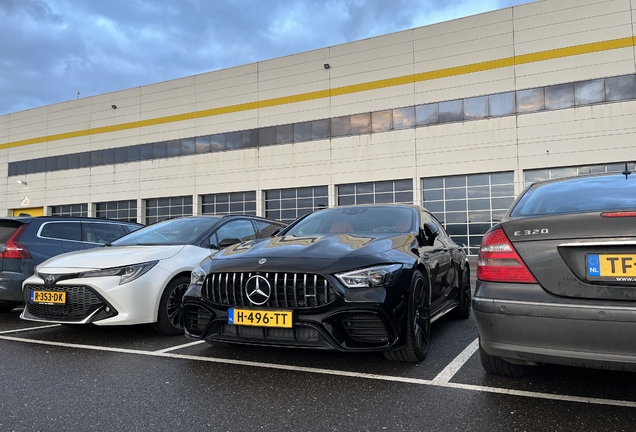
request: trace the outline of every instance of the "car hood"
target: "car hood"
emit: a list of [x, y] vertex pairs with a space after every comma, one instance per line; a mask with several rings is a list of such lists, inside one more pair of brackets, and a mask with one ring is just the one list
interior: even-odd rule
[[37, 267], [40, 272], [46, 269], [95, 269], [119, 267], [134, 264], [167, 259], [172, 257], [183, 249], [184, 245], [160, 245], [156, 246], [119, 246], [101, 247], [58, 255], [46, 261]]
[[414, 235], [408, 234], [382, 233], [376, 235], [366, 234], [337, 234], [309, 236], [282, 236], [237, 244], [222, 251], [214, 257], [219, 260], [253, 259], [257, 261], [261, 259], [299, 259], [314, 260], [318, 259], [329, 260], [336, 260], [381, 254], [390, 250], [409, 246], [414, 239]]

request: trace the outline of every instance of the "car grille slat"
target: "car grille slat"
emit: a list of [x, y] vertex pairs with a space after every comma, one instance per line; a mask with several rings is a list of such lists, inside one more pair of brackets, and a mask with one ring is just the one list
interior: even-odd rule
[[[269, 300], [260, 307], [285, 308], [307, 308], [320, 307], [331, 303], [336, 298], [334, 289], [325, 277], [317, 274], [289, 273], [276, 272], [259, 274], [267, 279], [271, 287]], [[204, 282], [201, 292], [202, 297], [215, 304], [234, 306], [250, 306], [251, 304], [245, 293], [245, 284], [254, 273], [247, 273], [238, 272], [234, 273], [214, 273], [207, 276]]]
[[184, 312], [185, 326], [190, 334], [197, 336], [201, 336], [213, 316], [211, 312], [197, 305], [186, 305], [184, 308]]
[[345, 316], [342, 320], [345, 329], [354, 340], [362, 342], [377, 343], [388, 343], [388, 334], [385, 326], [381, 318], [376, 313], [353, 313]]
[[297, 274], [294, 274], [293, 287], [293, 300], [295, 305], [298, 305], [297, 292]]
[[287, 273], [285, 273], [284, 278], [284, 286], [283, 284], [284, 289], [283, 292], [284, 290], [285, 307], [289, 307], [288, 303], [287, 290], [287, 280], [288, 276]]

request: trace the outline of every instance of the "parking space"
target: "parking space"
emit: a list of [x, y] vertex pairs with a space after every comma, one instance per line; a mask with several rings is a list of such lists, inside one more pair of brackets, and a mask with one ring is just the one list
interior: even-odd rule
[[[534, 368], [522, 380], [489, 376], [482, 370], [477, 352], [476, 328], [473, 320], [459, 321], [443, 318], [432, 326], [432, 344], [427, 359], [418, 365], [389, 362], [380, 354], [347, 354], [338, 352], [239, 346], [228, 348], [214, 347], [182, 337], [159, 336], [148, 326], [115, 327], [40, 325], [19, 320], [19, 311], [0, 315], [0, 358], [4, 367], [2, 377], [5, 387], [2, 406], [22, 412], [35, 400], [51, 405], [58, 395], [74, 401], [70, 412], [55, 417], [52, 429], [69, 428], [80, 415], [79, 426], [96, 420], [84, 410], [95, 406], [97, 393], [100, 409], [107, 413], [128, 412], [133, 423], [123, 425], [117, 421], [101, 425], [106, 430], [142, 428], [144, 415], [149, 418], [168, 416], [167, 424], [189, 424], [195, 428], [209, 424], [193, 406], [200, 406], [202, 396], [222, 411], [207, 406], [203, 411], [221, 421], [229, 431], [269, 424], [273, 431], [298, 426], [308, 418], [318, 421], [306, 430], [323, 430], [318, 424], [334, 430], [382, 430], [382, 423], [387, 429], [412, 430], [425, 418], [447, 431], [455, 420], [464, 425], [457, 430], [470, 430], [487, 425], [493, 430], [532, 430], [539, 423], [550, 429], [576, 421], [577, 430], [632, 430], [632, 423], [636, 418], [636, 376], [628, 373], [550, 366]], [[18, 430], [41, 426], [52, 419], [50, 411], [28, 419], [16, 416], [0, 420], [1, 430]], [[20, 371], [19, 386], [9, 384], [15, 371]], [[131, 405], [123, 408], [120, 397], [128, 398]], [[175, 403], [182, 408], [179, 414], [173, 412]], [[440, 410], [437, 416], [429, 410]], [[23, 399], [32, 401], [23, 406]], [[132, 409], [141, 402], [141, 409]], [[320, 407], [311, 404], [320, 400]]]

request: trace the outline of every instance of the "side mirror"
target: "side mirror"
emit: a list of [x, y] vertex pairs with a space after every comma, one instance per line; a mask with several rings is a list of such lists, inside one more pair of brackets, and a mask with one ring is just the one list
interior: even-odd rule
[[233, 245], [241, 242], [241, 240], [237, 238], [226, 238], [222, 240], [221, 241], [219, 245], [220, 249], [223, 249]]
[[439, 229], [434, 223], [430, 222], [425, 222], [423, 229], [420, 230], [420, 235], [424, 244], [429, 245], [433, 245], [435, 240], [440, 234]]
[[281, 232], [282, 228], [283, 227], [279, 227], [275, 229], [270, 235], [270, 237], [274, 237], [275, 236], [279, 233]]

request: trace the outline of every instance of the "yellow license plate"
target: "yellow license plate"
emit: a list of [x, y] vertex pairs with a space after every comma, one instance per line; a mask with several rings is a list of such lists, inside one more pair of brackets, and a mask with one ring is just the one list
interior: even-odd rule
[[66, 304], [66, 292], [42, 291], [31, 291], [30, 300], [33, 303], [56, 304]]
[[291, 328], [293, 324], [292, 321], [292, 311], [281, 311], [242, 309], [229, 308], [228, 313], [228, 323], [238, 325], [265, 327], [274, 327]]

